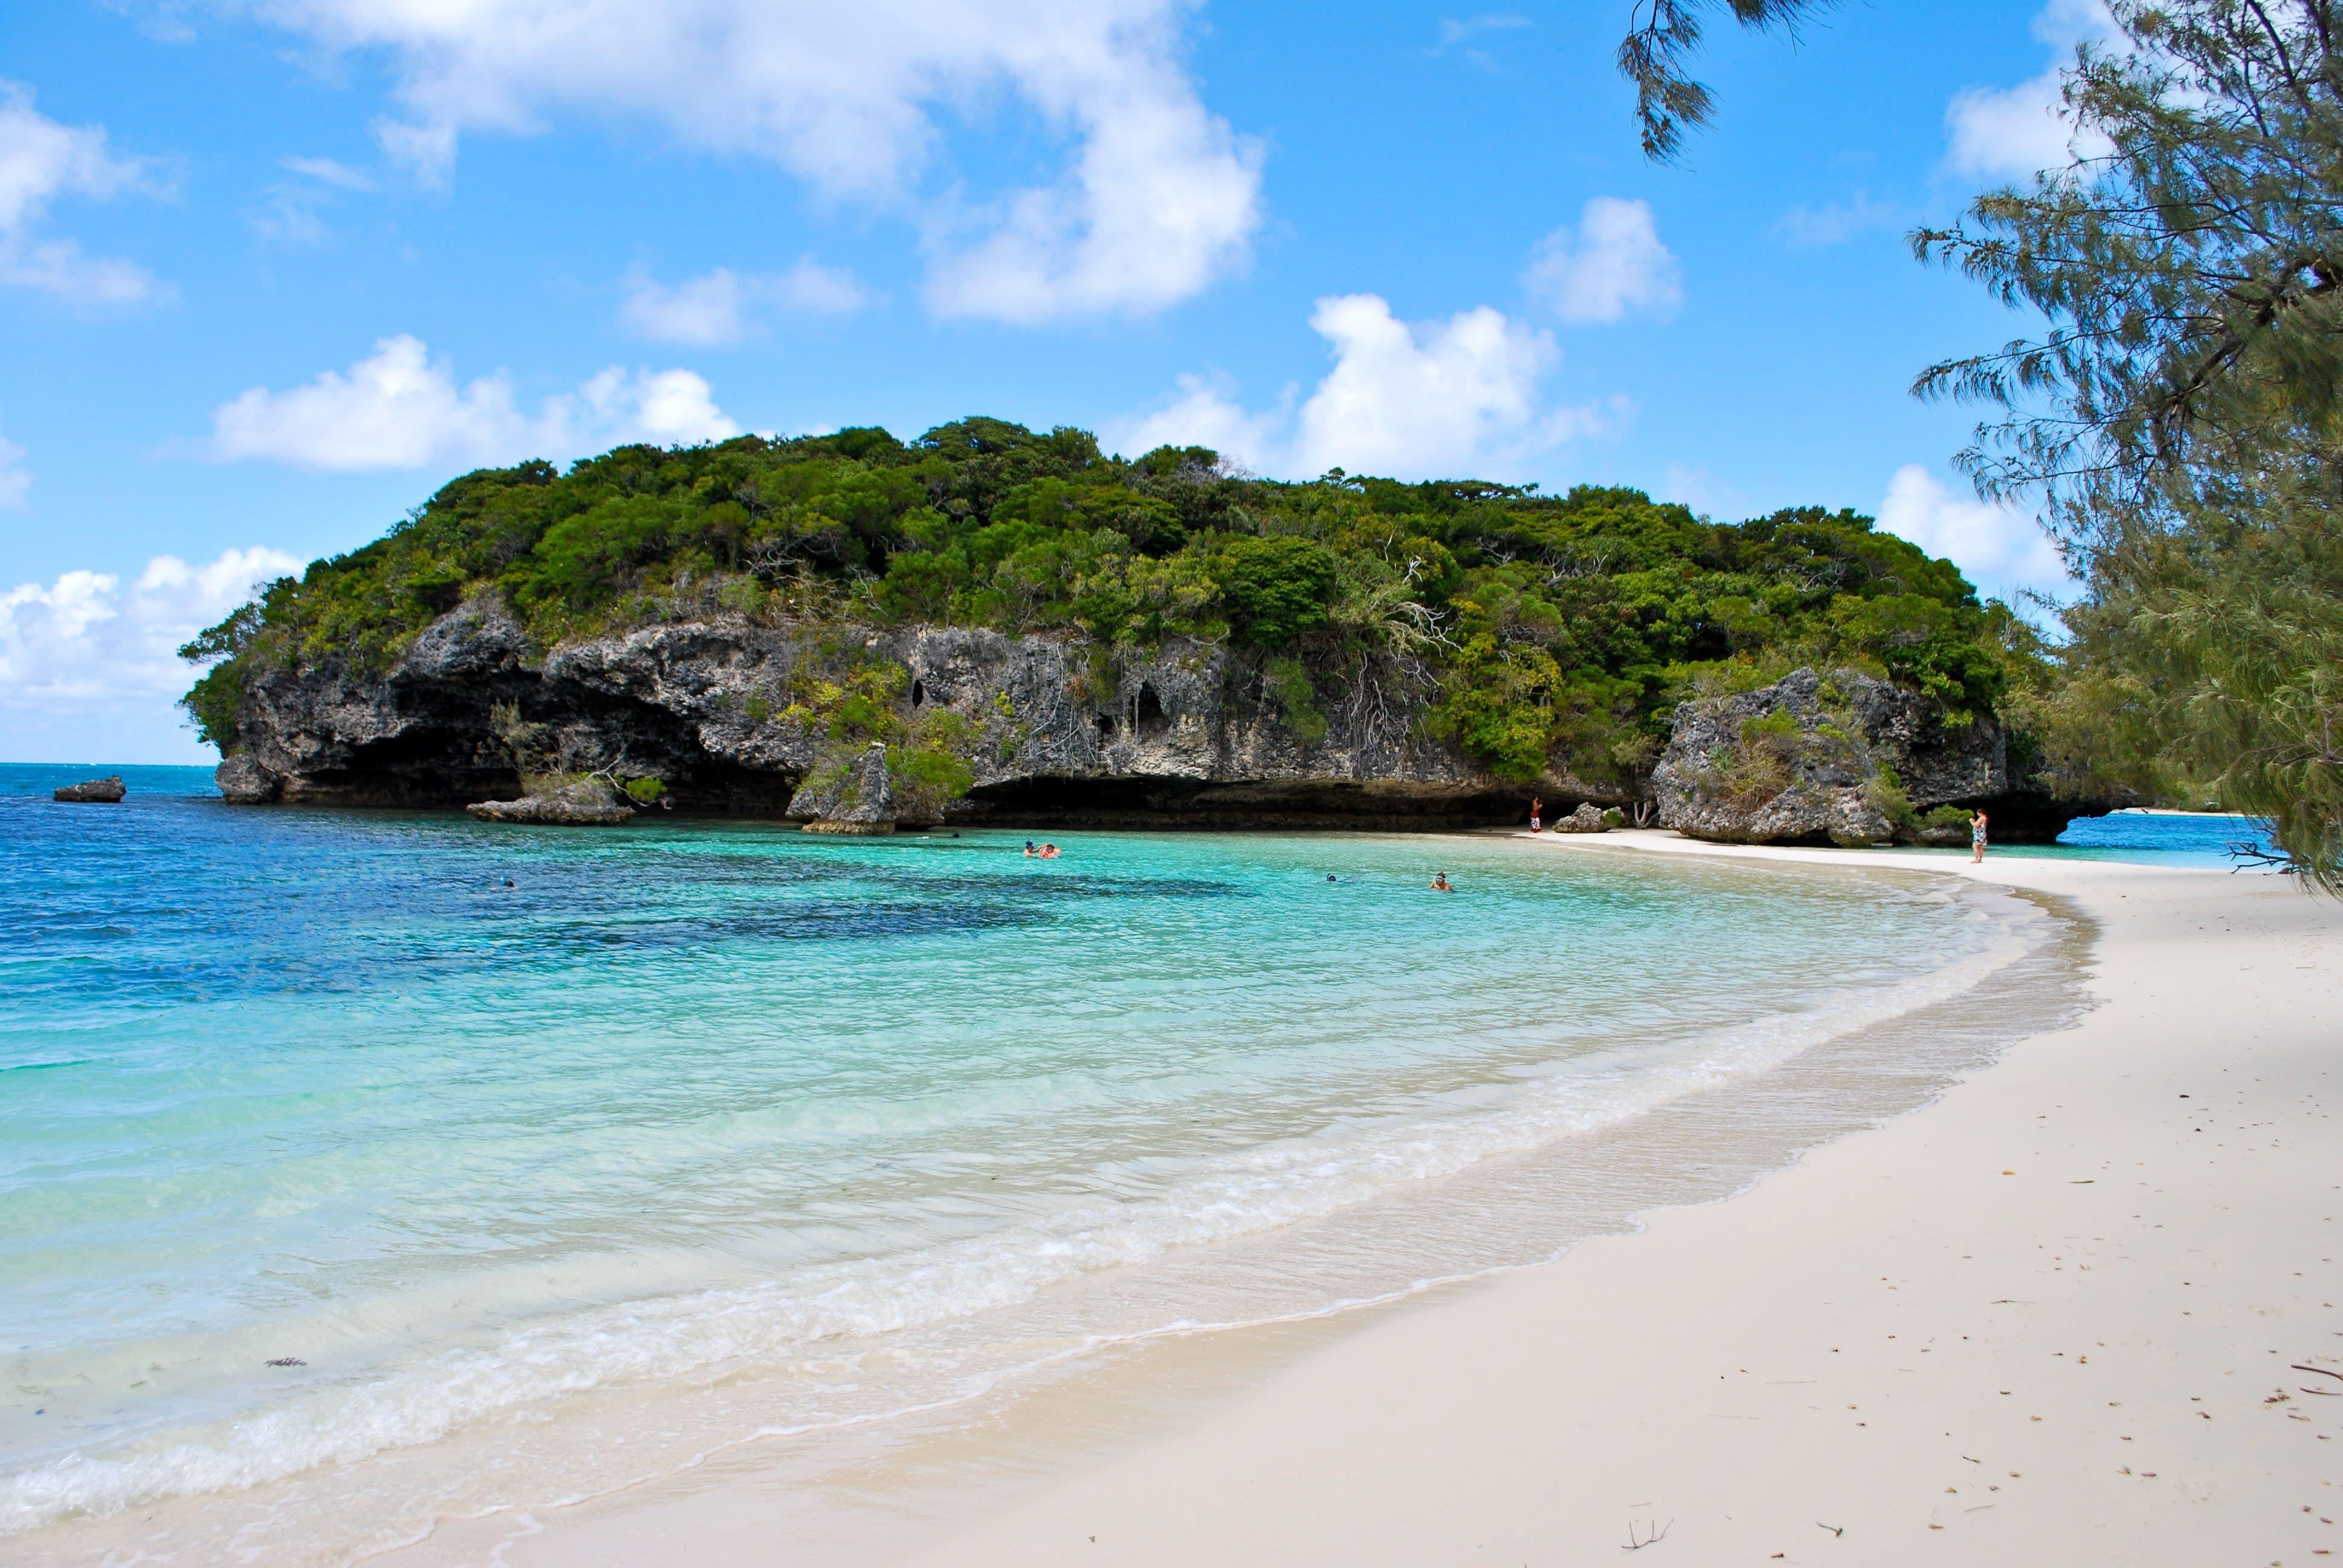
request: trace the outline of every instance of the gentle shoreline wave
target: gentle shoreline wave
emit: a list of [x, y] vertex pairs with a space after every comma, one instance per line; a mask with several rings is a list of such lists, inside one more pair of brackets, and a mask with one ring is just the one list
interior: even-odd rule
[[[1330, 1313], [1546, 1255], [1590, 1231], [1534, 1191], [1589, 1178], [1583, 1161], [1634, 1122], [1958, 1000], [2040, 950], [2056, 921], [1916, 876], [1815, 879], [1739, 869], [1534, 866], [1507, 844], [1370, 840], [1231, 845], [1093, 839], [1098, 865], [1046, 906], [999, 860], [964, 860], [975, 899], [1021, 898], [1024, 927], [973, 935], [914, 921], [892, 945], [854, 947], [868, 1009], [904, 1000], [978, 1011], [890, 1022], [878, 1056], [852, 1042], [868, 1018], [843, 1011], [814, 1058], [790, 1035], [695, 1093], [689, 1121], [600, 1123], [598, 1096], [514, 1122], [511, 1150], [558, 1135], [571, 1165], [452, 1165], [447, 1176], [624, 1244], [489, 1252], [458, 1272], [398, 1272], [301, 1315], [213, 1312], [224, 1327], [55, 1342], [18, 1371], [126, 1383], [142, 1359], [191, 1358], [161, 1402], [74, 1406], [80, 1427], [17, 1427], [19, 1463], [0, 1492], [0, 1530], [30, 1552], [65, 1551], [130, 1510], [156, 1510], [187, 1533], [284, 1531], [334, 1562], [410, 1539], [431, 1520], [608, 1491], [750, 1441], [933, 1419], [1004, 1384], [1154, 1335]], [[299, 1073], [353, 1072], [349, 1114], [437, 1103], [476, 1121], [465, 1097], [560, 1088], [564, 1072], [639, 1101], [758, 1038], [726, 1020], [823, 1000], [803, 962], [772, 968], [755, 938], [725, 938], [706, 954], [627, 959], [639, 981], [687, 962], [689, 1007], [655, 1014], [732, 1044], [715, 1058], [668, 1040], [665, 1079], [639, 1071], [639, 1033], [544, 1045], [544, 1060], [457, 1058], [448, 1091], [413, 1081], [418, 1046], [465, 1018], [367, 1000], [349, 1047]], [[665, 849], [695, 900], [770, 900], [858, 876], [889, 901], [908, 845], [856, 859], [735, 833]], [[596, 916], [574, 903], [543, 915], [489, 902], [496, 1001], [484, 1017], [574, 1018], [568, 968], [540, 968], [525, 930]], [[1050, 970], [1085, 974], [1085, 994], [984, 1025], [1010, 941], [1051, 944]], [[331, 1239], [337, 1164], [299, 1177], [329, 1202], [255, 1188], [257, 1222], [279, 1212]], [[1608, 1213], [1668, 1199], [1672, 1175], [1592, 1171]], [[1416, 899], [1407, 865], [1434, 858], [1474, 879], [1477, 905]], [[169, 1064], [142, 1046], [82, 1060], [106, 1093]], [[252, 1410], [253, 1364], [289, 1343], [315, 1362]], [[676, 1213], [618, 1224], [582, 1206], [629, 1201], [641, 1166]], [[695, 1231], [692, 1208], [753, 1216], [778, 1204], [795, 1217], [777, 1231]], [[408, 1083], [388, 1101], [367, 1064], [387, 1020], [417, 1043], [387, 1059]], [[1876, 932], [1916, 944], [1916, 955], [1829, 980]], [[1347, 905], [1329, 905], [1312, 863], [1348, 856], [1361, 867]], [[412, 933], [377, 925], [394, 949], [472, 936], [428, 910]], [[723, 1106], [779, 1070], [821, 1091]], [[352, 991], [327, 986], [301, 1004], [330, 1023]], [[435, 849], [443, 829], [401, 829], [397, 857]], [[1771, 983], [1771, 1010], [1749, 1018], [1736, 995]], [[821, 1170], [768, 1170], [788, 1150]], [[527, 877], [557, 877], [565, 843]]]

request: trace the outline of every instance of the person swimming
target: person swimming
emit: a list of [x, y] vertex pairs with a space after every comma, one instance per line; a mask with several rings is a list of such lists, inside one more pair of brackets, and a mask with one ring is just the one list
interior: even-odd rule
[[1022, 853], [1025, 858], [1036, 858], [1040, 853], [1033, 840], [1029, 839], [1025, 841]]
[[1053, 843], [1044, 842], [1041, 846], [1039, 852], [1039, 858], [1047, 859], [1052, 859], [1059, 858], [1061, 851]]
[[1443, 871], [1436, 874], [1431, 885], [1431, 890], [1445, 892], [1453, 892], [1454, 889]]

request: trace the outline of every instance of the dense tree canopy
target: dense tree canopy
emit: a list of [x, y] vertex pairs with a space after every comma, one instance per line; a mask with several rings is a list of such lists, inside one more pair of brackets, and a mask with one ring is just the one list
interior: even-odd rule
[[1772, 678], [1799, 661], [1823, 659], [1897, 676], [1965, 713], [1989, 709], [2026, 659], [2022, 631], [2001, 607], [1982, 605], [1956, 568], [1850, 512], [1796, 508], [1741, 524], [1714, 523], [1633, 490], [1583, 486], [1560, 498], [1482, 482], [1406, 483], [1342, 476], [1294, 485], [1239, 476], [1204, 448], [1160, 448], [1132, 462], [1103, 454], [1089, 434], [973, 417], [904, 442], [878, 428], [774, 442], [752, 437], [684, 450], [628, 446], [559, 471], [539, 461], [453, 480], [382, 539], [281, 581], [186, 650], [216, 665], [188, 699], [207, 736], [231, 746], [241, 684], [256, 668], [292, 661], [386, 666], [432, 620], [474, 594], [502, 592], [541, 643], [659, 621], [729, 614], [779, 622], [947, 623], [1072, 634], [1105, 649], [1151, 646], [1172, 635], [1228, 643], [1253, 661], [1306, 730], [1313, 700], [1373, 668], [1402, 667], [1440, 695], [1430, 725], [1509, 777], [1534, 779], [1553, 759], [1591, 778], [1626, 778], [1646, 766], [1681, 696]]
[[1986, 493], [2036, 498], [2087, 588], [2069, 612], [2071, 675], [2044, 715], [2068, 765], [2163, 792], [2185, 783], [2268, 820], [2295, 869], [2333, 891], [2343, 885], [2343, 75], [2328, 0], [2110, 0], [2118, 44], [2084, 48], [2066, 79], [2066, 106], [2090, 156], [1976, 202], [1961, 226], [1916, 234], [1915, 246], [2047, 320], [2040, 337], [1930, 369], [1918, 389], [1982, 400], [1998, 411], [1964, 460]]

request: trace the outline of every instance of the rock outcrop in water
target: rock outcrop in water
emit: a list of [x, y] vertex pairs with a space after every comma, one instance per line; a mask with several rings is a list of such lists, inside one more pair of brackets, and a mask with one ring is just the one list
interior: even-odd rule
[[872, 742], [843, 769], [801, 786], [791, 800], [787, 815], [802, 821], [808, 832], [852, 835], [891, 834], [897, 827], [896, 805], [883, 742]]
[[632, 820], [636, 812], [605, 779], [596, 779], [565, 781], [514, 799], [475, 802], [466, 808], [473, 817], [490, 821], [565, 826], [617, 826]]
[[54, 801], [71, 803], [118, 803], [126, 797], [126, 789], [120, 776], [116, 775], [55, 789], [53, 792]]
[[[1846, 847], [1918, 839], [1930, 830], [1921, 812], [1953, 803], [2001, 805], [2011, 797], [2005, 732], [1989, 716], [1956, 723], [1932, 699], [1857, 672], [1802, 668], [1759, 690], [1678, 706], [1671, 741], [1651, 777], [1661, 823], [1699, 839], [1745, 843], [1825, 839]], [[2021, 830], [2028, 812], [2020, 799], [2011, 807]]]
[[[1373, 660], [1313, 677], [1307, 701], [1280, 684], [1261, 657], [1225, 645], [1170, 638], [1151, 651], [1108, 650], [1072, 636], [954, 628], [790, 628], [716, 617], [533, 648], [519, 621], [491, 594], [440, 616], [387, 670], [365, 671], [329, 660], [256, 670], [244, 693], [237, 749], [217, 771], [229, 800], [470, 807], [498, 820], [624, 821], [632, 808], [605, 784], [591, 800], [528, 798], [522, 777], [655, 780], [666, 804], [687, 812], [747, 812], [878, 832], [897, 819], [1112, 825], [1416, 827], [1491, 825], [1519, 819], [1530, 792], [1600, 808], [1656, 799], [1663, 821], [1702, 838], [1879, 842], [1899, 830], [1890, 775], [1911, 807], [1986, 801], [2003, 837], [2055, 834], [2079, 806], [2044, 799], [2031, 816], [2014, 809], [2002, 731], [1991, 718], [1947, 729], [1936, 704], [1885, 680], [1802, 670], [1763, 691], [1678, 708], [1674, 739], [1647, 785], [1589, 786], [1559, 758], [1533, 787], [1505, 782], [1423, 731], [1435, 693], [1419, 672]], [[902, 736], [927, 736], [964, 774], [943, 784], [906, 771], [908, 752], [835, 740], [834, 717], [856, 702], [887, 709]]]

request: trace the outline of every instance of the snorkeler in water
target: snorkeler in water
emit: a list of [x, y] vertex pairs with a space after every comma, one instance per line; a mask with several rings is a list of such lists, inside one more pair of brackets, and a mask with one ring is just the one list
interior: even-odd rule
[[1445, 892], [1452, 892], [1455, 890], [1443, 871], [1436, 874], [1431, 885], [1431, 890]]

